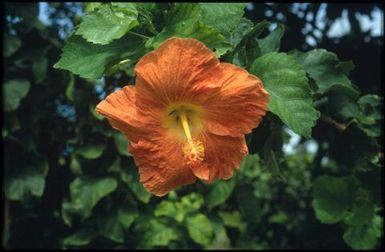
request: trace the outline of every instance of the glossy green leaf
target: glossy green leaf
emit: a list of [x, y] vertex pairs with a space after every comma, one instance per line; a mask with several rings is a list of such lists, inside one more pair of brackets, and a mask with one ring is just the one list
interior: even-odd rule
[[303, 67], [308, 74], [315, 80], [318, 88], [317, 92], [321, 93], [321, 94], [326, 92], [334, 86], [342, 86], [346, 88], [349, 92], [357, 95], [358, 93], [352, 85], [351, 82], [346, 75], [348, 70], [350, 70], [352, 66], [340, 65], [337, 55], [324, 49], [314, 49], [310, 51], [300, 55], [297, 59]]
[[16, 110], [19, 106], [21, 101], [28, 93], [30, 89], [30, 83], [28, 80], [24, 79], [13, 79], [15, 80], [6, 81], [4, 84], [3, 88], [4, 106], [4, 111], [8, 112]]
[[146, 47], [153, 49], [157, 48], [162, 42], [168, 38], [175, 36], [176, 37], [189, 37], [194, 38], [203, 42], [211, 49], [215, 48], [217, 49], [216, 53], [218, 57], [231, 47], [224, 43], [224, 37], [215, 29], [208, 26], [200, 20], [200, 15], [201, 9], [199, 4], [187, 3], [177, 3], [167, 12], [166, 19], [166, 23], [164, 28], [158, 35], [147, 41]]
[[124, 8], [120, 5], [111, 5], [107, 4], [103, 5], [96, 11], [89, 14], [85, 16], [76, 33], [78, 35], [80, 35], [88, 41], [93, 43], [100, 44], [104, 45], [109, 43], [113, 40], [118, 39], [125, 35], [131, 29], [139, 24], [137, 20], [138, 11], [136, 9], [134, 3], [120, 3], [124, 4]]
[[213, 229], [209, 220], [205, 215], [201, 214], [195, 214], [197, 215], [190, 216], [186, 218], [186, 223], [189, 235], [196, 243], [203, 245], [208, 245], [211, 241], [213, 234]]
[[72, 210], [83, 218], [90, 216], [92, 210], [99, 201], [106, 196], [116, 190], [117, 186], [117, 181], [112, 178], [96, 178], [78, 177], [70, 183], [71, 201], [71, 206]]
[[320, 113], [314, 107], [307, 78], [305, 72], [300, 65], [296, 62], [294, 58], [284, 53], [269, 53], [255, 60], [250, 69], [250, 72], [261, 78], [265, 87], [269, 93], [269, 103], [268, 107], [270, 111], [277, 115], [281, 120], [295, 132], [307, 138], [311, 138], [311, 129], [316, 123]]
[[67, 41], [60, 59], [54, 66], [54, 68], [68, 70], [75, 74], [80, 75], [81, 77], [95, 80], [100, 78], [107, 69], [112, 65], [124, 59], [136, 60], [142, 56], [140, 52], [144, 49], [144, 44], [139, 38], [127, 35], [107, 45], [99, 45], [90, 43], [81, 37], [73, 34]]
[[213, 184], [209, 192], [205, 198], [205, 201], [208, 207], [210, 208], [223, 204], [230, 196], [233, 191], [235, 184], [235, 179], [230, 179], [232, 180], [224, 181], [218, 181], [214, 183]]
[[353, 205], [356, 192], [358, 188], [358, 182], [353, 176], [337, 177], [333, 177], [324, 175], [319, 177], [314, 181], [313, 198], [313, 207], [317, 218], [323, 223], [329, 224], [336, 223], [340, 221], [348, 214], [347, 212]]
[[278, 51], [280, 47], [281, 39], [283, 37], [285, 30], [283, 25], [282, 24], [278, 24], [276, 28], [268, 35], [265, 37], [261, 39], [257, 39], [260, 49], [260, 51], [261, 55], [265, 55], [265, 54]]
[[246, 5], [245, 3], [224, 3], [220, 4], [214, 3], [199, 3], [202, 10], [202, 21], [207, 25], [219, 31], [222, 35], [227, 35], [233, 30], [234, 30], [237, 25], [242, 17], [244, 13], [244, 9]]

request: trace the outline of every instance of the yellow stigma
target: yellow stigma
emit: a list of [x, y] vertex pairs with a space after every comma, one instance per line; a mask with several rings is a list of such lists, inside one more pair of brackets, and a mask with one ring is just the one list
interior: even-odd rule
[[205, 151], [203, 143], [199, 140], [192, 137], [202, 130], [201, 120], [202, 112], [202, 108], [196, 105], [185, 103], [176, 103], [171, 105], [166, 109], [163, 121], [164, 127], [168, 129], [170, 133], [179, 139], [185, 141], [182, 147], [182, 152], [185, 160], [187, 164], [192, 165], [197, 164], [203, 160], [205, 155], [204, 152]]
[[187, 163], [192, 165], [196, 164], [200, 162], [204, 159], [204, 147], [202, 142], [201, 141], [192, 139], [189, 122], [184, 109], [180, 109], [178, 112], [180, 121], [187, 139], [187, 141], [184, 145], [182, 149], [185, 158]]

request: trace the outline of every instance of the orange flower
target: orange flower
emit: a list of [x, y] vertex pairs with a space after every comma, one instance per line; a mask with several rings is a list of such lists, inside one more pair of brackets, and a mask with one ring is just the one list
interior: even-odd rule
[[234, 65], [220, 62], [204, 44], [194, 39], [170, 38], [157, 49], [147, 54], [137, 63], [135, 70], [137, 78], [135, 86], [129, 85], [111, 94], [97, 105], [96, 111], [107, 117], [111, 125], [125, 134], [129, 141], [129, 149], [139, 169], [140, 179], [146, 189], [157, 196], [162, 196], [178, 186], [194, 183], [197, 177], [209, 183], [216, 179], [231, 179], [234, 169], [239, 169], [240, 162], [248, 152], [244, 136], [259, 124], [267, 109], [268, 95], [260, 80], [246, 71]]

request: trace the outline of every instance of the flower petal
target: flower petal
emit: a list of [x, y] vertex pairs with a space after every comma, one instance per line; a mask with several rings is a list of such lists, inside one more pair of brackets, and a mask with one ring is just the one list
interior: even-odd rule
[[[121, 89], [114, 92], [109, 95], [96, 106], [96, 111], [106, 117], [112, 126], [113, 128], [117, 129], [125, 134], [130, 141], [138, 141], [142, 137], [147, 135], [151, 125], [155, 126], [156, 122], [151, 119], [153, 118], [142, 115], [137, 111], [136, 103], [136, 91], [135, 87], [131, 85], [127, 85]], [[144, 127], [145, 124], [148, 127]]]
[[205, 181], [210, 183], [216, 179], [228, 179], [232, 177], [234, 169], [239, 169], [239, 166], [242, 161], [243, 157], [248, 154], [248, 149], [243, 136], [241, 137], [220, 136], [213, 134], [207, 133], [202, 134], [204, 140], [205, 154], [205, 158], [201, 164], [193, 167], [192, 166], [192, 170], [197, 177]]
[[139, 169], [140, 179], [146, 189], [157, 196], [163, 196], [178, 186], [195, 183], [196, 178], [190, 168], [184, 162], [182, 154], [182, 144], [172, 137], [167, 135], [168, 134], [158, 132], [158, 138], [153, 137], [151, 140], [141, 140], [137, 143], [130, 143], [130, 152], [133, 156], [136, 164]]
[[136, 85], [138, 97], [141, 101], [138, 105], [141, 109], [146, 110], [150, 108], [164, 108], [165, 105], [174, 102], [187, 102], [199, 104], [208, 98], [210, 94], [220, 89], [221, 85], [219, 81], [222, 76], [220, 64], [214, 53], [203, 44], [197, 40], [189, 38], [170, 38], [160, 45], [158, 49], [147, 54], [136, 64], [135, 71], [137, 76]]
[[204, 123], [207, 130], [214, 134], [219, 135], [241, 136], [245, 134], [250, 133], [253, 128], [257, 127], [268, 109], [268, 93], [264, 88], [261, 81], [255, 76], [250, 74], [246, 71], [232, 64], [221, 63], [224, 73], [222, 80], [223, 85], [219, 92], [212, 96], [203, 104], [206, 111], [204, 118]]

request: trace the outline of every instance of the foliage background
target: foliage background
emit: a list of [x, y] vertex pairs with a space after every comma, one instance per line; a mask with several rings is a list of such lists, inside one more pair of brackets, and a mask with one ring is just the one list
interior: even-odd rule
[[[254, 8], [246, 9], [245, 16], [255, 24], [244, 21], [238, 35], [233, 33], [233, 45], [227, 54], [215, 40], [210, 40], [223, 60], [243, 66], [264, 76], [258, 65], [274, 59], [274, 51], [288, 52], [306, 69], [315, 108], [323, 114], [312, 130], [312, 139], [300, 137], [294, 148], [286, 147], [293, 134], [283, 123], [287, 118], [278, 112], [267, 114], [260, 127], [247, 137], [250, 153], [243, 162], [240, 170], [231, 180], [207, 185], [200, 183], [180, 188], [163, 198], [153, 197], [138, 183], [138, 175], [133, 161], [126, 149], [127, 142], [101, 117], [94, 113], [95, 105], [109, 93], [133, 80], [133, 61], [123, 63], [118, 59], [112, 59], [102, 48], [94, 57], [96, 66], [86, 59], [76, 66], [69, 66], [62, 62], [62, 67], [73, 72], [55, 69], [67, 39], [76, 26], [84, 22], [84, 13], [93, 13], [94, 4], [61, 3], [48, 3], [48, 8], [44, 8], [48, 16], [43, 24], [39, 18], [39, 3], [5, 3], [3, 23], [3, 126], [2, 130], [4, 166], [3, 248], [247, 248], [254, 249], [311, 248], [383, 248], [383, 198], [381, 194], [383, 155], [382, 144], [383, 110], [381, 94], [382, 81], [380, 56], [383, 52], [383, 36], [375, 37], [361, 29], [357, 16], [368, 15], [376, 8], [383, 12], [383, 6], [378, 4], [326, 4], [323, 28], [317, 26], [316, 17], [325, 4], [254, 4]], [[163, 19], [175, 6], [171, 4], [160, 4], [152, 8], [142, 5], [135, 18], [125, 19], [131, 26], [140, 25], [131, 31], [152, 36], [169, 24], [167, 33], [179, 30]], [[326, 36], [334, 21], [347, 13], [351, 31], [338, 39]], [[132, 59], [139, 58], [162, 38], [158, 35], [146, 48], [132, 52], [116, 47]], [[253, 25], [267, 26], [263, 20], [284, 24], [284, 36], [282, 26], [261, 32], [249, 32]], [[94, 70], [87, 79], [71, 74], [88, 67]], [[336, 54], [338, 58], [325, 51], [313, 51], [314, 55], [302, 54], [298, 51], [308, 51], [316, 47], [325, 49]], [[319, 90], [327, 80], [338, 82], [337, 88]], [[211, 20], [214, 30], [205, 27], [212, 35], [224, 28], [215, 27], [216, 20]], [[260, 40], [266, 36], [271, 36], [267, 44], [277, 47], [267, 49]], [[76, 33], [86, 36], [94, 20], [88, 20], [91, 25]], [[106, 69], [97, 70], [102, 60], [107, 65]], [[98, 71], [105, 74], [103, 78], [98, 77]], [[282, 59], [289, 59], [283, 54], [279, 54]], [[348, 60], [353, 60], [355, 68], [350, 64]], [[186, 15], [196, 7], [191, 7]]]

